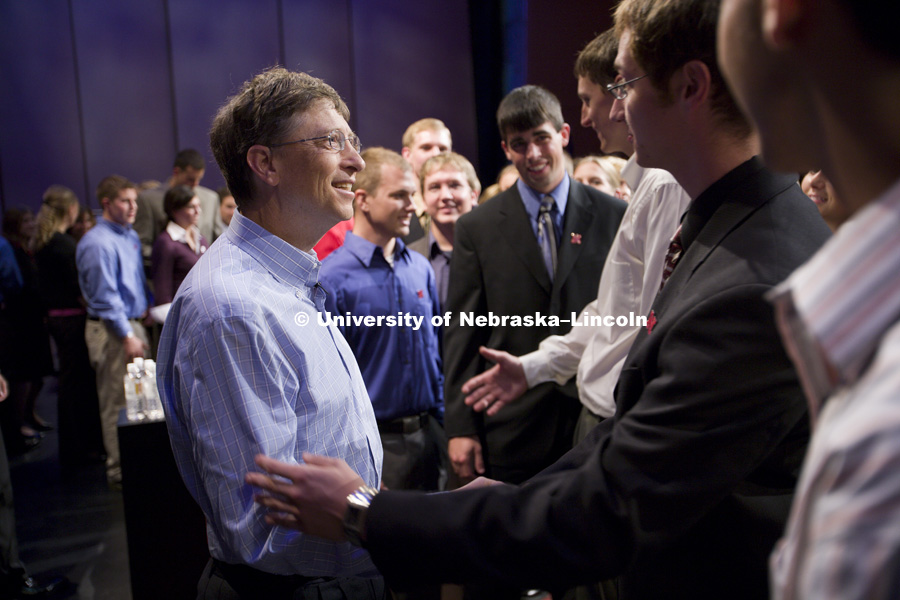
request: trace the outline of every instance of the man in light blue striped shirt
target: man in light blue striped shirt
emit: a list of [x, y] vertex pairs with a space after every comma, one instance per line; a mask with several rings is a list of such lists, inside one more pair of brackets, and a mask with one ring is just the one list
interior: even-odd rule
[[381, 477], [382, 449], [372, 407], [353, 353], [335, 326], [320, 325], [317, 313], [324, 312], [325, 291], [317, 282], [320, 264], [311, 248], [329, 228], [352, 215], [352, 183], [364, 166], [357, 137], [349, 130], [347, 107], [330, 85], [307, 75], [275, 67], [256, 76], [218, 112], [211, 131], [211, 146], [239, 208], [226, 232], [196, 264], [177, 293], [160, 339], [158, 380], [176, 461], [185, 483], [206, 516], [211, 560], [199, 584], [200, 598], [293, 598], [297, 590], [344, 598], [383, 598], [386, 591], [366, 552], [346, 543], [332, 543], [269, 524], [243, 479], [258, 452], [292, 463], [302, 462], [304, 452], [340, 458], [354, 466], [369, 486], [378, 487]]

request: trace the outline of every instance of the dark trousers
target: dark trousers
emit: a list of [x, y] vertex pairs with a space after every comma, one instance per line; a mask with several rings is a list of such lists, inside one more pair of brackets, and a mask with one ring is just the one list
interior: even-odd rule
[[230, 565], [211, 558], [198, 583], [198, 600], [389, 600], [390, 596], [382, 578], [369, 579], [341, 577], [333, 578], [308, 578], [297, 576], [282, 576], [265, 573], [245, 565]]
[[81, 463], [91, 457], [97, 457], [104, 452], [95, 374], [90, 362], [84, 336], [86, 316], [82, 315], [48, 317], [48, 329], [56, 344], [59, 361], [58, 409], [57, 424], [59, 435], [59, 453], [61, 465], [66, 466]]
[[2, 437], [0, 432], [0, 597], [21, 587], [24, 568], [19, 559], [13, 505], [12, 485], [7, 456]]
[[382, 482], [387, 489], [405, 490], [437, 491], [445, 488], [448, 460], [447, 455], [447, 440], [442, 427], [432, 415], [425, 414], [397, 419], [387, 422], [379, 421], [378, 425], [384, 453], [382, 476]]

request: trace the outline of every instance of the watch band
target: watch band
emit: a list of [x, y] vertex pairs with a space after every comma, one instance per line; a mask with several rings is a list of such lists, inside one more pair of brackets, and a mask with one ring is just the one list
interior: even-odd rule
[[362, 535], [365, 517], [372, 500], [379, 491], [369, 486], [363, 485], [347, 496], [348, 507], [343, 520], [344, 530], [349, 542], [360, 547], [364, 546]]

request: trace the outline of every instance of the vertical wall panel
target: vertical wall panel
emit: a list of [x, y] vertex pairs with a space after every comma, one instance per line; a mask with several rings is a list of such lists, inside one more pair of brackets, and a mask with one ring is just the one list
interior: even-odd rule
[[567, 149], [573, 157], [599, 153], [599, 143], [593, 130], [580, 127], [580, 113], [581, 103], [577, 96], [576, 81], [572, 74], [576, 54], [593, 38], [613, 25], [611, 15], [615, 4], [614, 0], [569, 0], [566, 6], [566, 12], [579, 18], [558, 19], [559, 3], [553, 0], [528, 0], [528, 83], [543, 85], [557, 95], [562, 106], [564, 117], [571, 127], [572, 135]]
[[157, 179], [171, 172], [174, 141], [172, 101], [166, 42], [164, 8], [162, 0], [123, 3], [117, 0], [92, 0], [88, 2], [72, 2], [78, 63], [77, 70], [81, 84], [84, 120], [84, 143], [86, 150], [89, 185], [94, 186], [105, 176], [115, 172], [137, 181], [150, 178]]
[[83, 202], [93, 204], [89, 190], [93, 187], [85, 181], [77, 105], [76, 86], [68, 2], [64, 0], [36, 0], [27, 2], [0, 2], [0, 126], [0, 168], [2, 172], [3, 201], [6, 207], [24, 205], [36, 210], [40, 206], [42, 191], [55, 182], [72, 188]]
[[356, 87], [356, 110], [359, 134], [365, 145], [380, 145], [399, 150], [403, 132], [410, 123], [423, 117], [435, 117], [445, 121], [453, 135], [454, 149], [478, 165], [471, 48], [470, 44], [467, 5], [466, 0], [423, 0], [419, 2], [353, 0], [352, 9]]
[[351, 125], [356, 128], [355, 85], [353, 77], [353, 63], [350, 12], [350, 0], [282, 0], [283, 6], [282, 32], [285, 50], [285, 66], [290, 69], [304, 71], [322, 79], [335, 88], [351, 109]]
[[[195, 148], [207, 157], [208, 169], [202, 184], [213, 189], [222, 185], [224, 181], [209, 148], [209, 129], [215, 113], [228, 97], [236, 92], [242, 83], [266, 67], [280, 63], [278, 8], [276, 0], [180, 0], [168, 2], [171, 35], [172, 65], [177, 125], [177, 149]], [[167, 156], [169, 169], [175, 153], [171, 152]]]

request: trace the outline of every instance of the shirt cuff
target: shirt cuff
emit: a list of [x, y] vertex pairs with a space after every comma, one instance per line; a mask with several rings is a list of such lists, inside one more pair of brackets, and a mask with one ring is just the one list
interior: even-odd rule
[[550, 366], [551, 362], [549, 354], [538, 350], [519, 357], [529, 389], [541, 383], [555, 380], [555, 374]]

